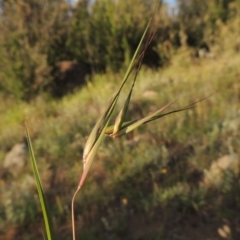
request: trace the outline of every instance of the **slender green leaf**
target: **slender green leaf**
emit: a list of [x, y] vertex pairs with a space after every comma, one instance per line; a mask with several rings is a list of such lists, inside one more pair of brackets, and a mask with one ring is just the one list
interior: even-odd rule
[[188, 110], [194, 108], [197, 103], [202, 101], [208, 98], [214, 94], [214, 93], [197, 101], [192, 103], [185, 107], [180, 109], [174, 110], [163, 114], [159, 114], [163, 111], [168, 107], [174, 103], [177, 99], [170, 103], [165, 106], [159, 110], [146, 117], [139, 120], [136, 120], [125, 122], [122, 126], [119, 132], [115, 134], [111, 132], [113, 128], [113, 126], [109, 126], [106, 130], [105, 134], [109, 135], [111, 137], [115, 138], [128, 133], [132, 131], [142, 125], [168, 115], [178, 112]]
[[[138, 119], [136, 120], [134, 120], [126, 122], [123, 123], [121, 128], [120, 128], [118, 133], [114, 134], [113, 131], [115, 125], [108, 126], [105, 131], [105, 134], [113, 138], [118, 137], [126, 133], [126, 128], [132, 125], [132, 124], [141, 121]], [[159, 114], [155, 116], [154, 116], [150, 119], [143, 122], [142, 124], [146, 124], [147, 123], [158, 119], [167, 115], [169, 115], [178, 112], [187, 110], [192, 108], [195, 106], [190, 106], [188, 107], [171, 111], [163, 114]]]
[[139, 120], [127, 127], [123, 130], [114, 136], [113, 134], [113, 137], [121, 136], [119, 135], [125, 134], [130, 132], [136, 128], [140, 126], [146, 122], [151, 120], [154, 116], [155, 117], [161, 112], [167, 108], [175, 102], [177, 100], [174, 100], [174, 101], [166, 105], [157, 111], [153, 113], [146, 117]]
[[123, 110], [122, 108], [118, 115], [115, 122], [113, 131], [113, 135], [117, 133], [122, 127], [122, 125], [126, 117], [129, 105], [131, 98], [132, 92], [135, 84], [136, 78], [137, 77], [135, 77], [132, 84], [130, 91], [126, 100], [124, 104]]
[[[140, 67], [138, 67], [137, 71], [133, 80], [133, 82], [127, 98], [124, 104], [124, 106], [119, 113], [115, 121], [113, 132], [113, 134], [116, 134], [121, 128], [126, 116], [131, 98], [132, 93], [136, 80], [137, 75], [139, 71]], [[150, 20], [141, 39], [133, 57], [125, 75], [124, 78], [122, 85], [119, 90], [119, 94], [121, 90], [133, 68], [133, 65], [142, 44], [143, 40], [144, 39], [150, 24], [151, 20]], [[138, 60], [141, 61], [143, 56], [146, 49], [146, 45], [143, 51], [140, 55]], [[148, 45], [148, 44], [149, 43], [145, 44]]]
[[[137, 120], [127, 121], [128, 122], [123, 122], [121, 127], [120, 130], [122, 130], [126, 128], [128, 126], [129, 126], [134, 123], [138, 121], [138, 118]], [[115, 125], [110, 125], [112, 126], [108, 126], [105, 131], [104, 133], [107, 135], [112, 135], [113, 133], [113, 132]]]
[[83, 174], [82, 174], [79, 185], [79, 188], [81, 188], [85, 180], [90, 168], [99, 148], [101, 143], [102, 143], [104, 137], [104, 133], [108, 124], [109, 121], [108, 121], [103, 129], [102, 129], [101, 133], [98, 138], [90, 152], [86, 159], [86, 162], [84, 164]]
[[26, 123], [25, 125], [27, 136], [28, 145], [30, 153], [33, 170], [37, 187], [38, 194], [42, 211], [44, 219], [45, 226], [47, 237], [48, 240], [50, 240], [54, 239], [53, 236], [53, 231], [52, 224], [49, 211], [44, 193], [40, 177], [33, 149], [29, 133]]

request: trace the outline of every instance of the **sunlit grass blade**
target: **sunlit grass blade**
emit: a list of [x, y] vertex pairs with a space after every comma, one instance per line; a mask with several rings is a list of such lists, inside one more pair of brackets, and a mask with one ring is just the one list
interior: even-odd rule
[[129, 105], [131, 98], [132, 92], [135, 84], [136, 78], [137, 77], [135, 77], [132, 84], [130, 91], [126, 100], [124, 104], [124, 106], [119, 113], [115, 121], [113, 132], [113, 134], [116, 134], [122, 127], [124, 121], [126, 117]]
[[141, 126], [142, 125], [152, 121], [156, 120], [165, 116], [168, 115], [179, 112], [191, 109], [195, 107], [197, 103], [198, 103], [208, 98], [214, 94], [214, 93], [210, 95], [192, 103], [183, 108], [174, 110], [171, 111], [163, 114], [164, 113], [160, 113], [163, 111], [175, 102], [177, 99], [170, 103], [166, 105], [162, 108], [146, 117], [139, 120], [136, 120], [125, 122], [122, 126], [118, 133], [111, 133], [112, 130], [114, 126], [109, 126], [106, 130], [105, 134], [109, 135], [110, 137], [115, 138], [128, 133]]
[[[138, 120], [139, 119], [135, 120], [123, 122], [121, 127], [120, 130], [122, 130], [134, 123], [138, 121]], [[114, 126], [116, 125], [110, 125], [112, 126], [108, 126], [104, 132], [106, 135], [111, 135], [113, 134]]]
[[86, 163], [84, 165], [84, 170], [82, 175], [81, 178], [79, 185], [79, 187], [83, 187], [82, 186], [84, 182], [88, 172], [95, 157], [97, 153], [98, 149], [99, 148], [101, 143], [102, 143], [104, 137], [104, 133], [107, 126], [108, 122], [107, 122], [104, 128], [105, 129], [102, 129], [101, 133], [98, 138], [96, 142], [88, 156], [86, 160]]
[[85, 160], [93, 147], [96, 141], [99, 134], [99, 129], [102, 123], [103, 119], [99, 119], [99, 120], [94, 127], [92, 131], [85, 144], [83, 155], [83, 162], [85, 162]]
[[[130, 89], [127, 99], [125, 101], [124, 106], [119, 113], [115, 121], [114, 127], [113, 130], [113, 135], [117, 134], [120, 129], [122, 128], [122, 124], [124, 123], [127, 113], [132, 94], [135, 84], [138, 74], [140, 70], [143, 57], [147, 47], [149, 44], [149, 38], [147, 42], [147, 43], [139, 57], [138, 61], [138, 65], [137, 70], [134, 77], [131, 88]], [[143, 36], [145, 36], [146, 32], [145, 32]]]
[[[118, 133], [117, 134], [113, 134], [114, 125], [108, 126], [105, 131], [105, 134], [113, 138], [118, 137], [126, 133], [126, 128], [139, 121], [141, 120], [139, 119], [135, 120], [134, 120], [126, 122], [123, 123], [121, 128], [120, 128]], [[190, 106], [188, 107], [171, 111], [163, 114], [159, 114], [155, 116], [154, 116], [148, 120], [144, 121], [142, 124], [142, 125], [147, 123], [158, 119], [167, 115], [169, 115], [178, 112], [188, 110], [195, 107], [196, 106]], [[134, 130], [133, 128], [132, 130]]]
[[122, 89], [122, 88], [127, 80], [133, 68], [135, 60], [136, 60], [141, 47], [144, 39], [149, 28], [150, 24], [152, 20], [151, 18], [147, 25], [141, 39], [135, 52], [132, 58], [127, 70], [123, 79], [123, 81], [118, 91], [118, 93], [120, 93]]
[[126, 134], [132, 131], [140, 126], [146, 122], [149, 121], [154, 117], [155, 117], [163, 111], [174, 103], [177, 99], [168, 104], [163, 107], [157, 111], [151, 114], [150, 115], [139, 120], [127, 127], [123, 130], [119, 132], [115, 135], [113, 133], [112, 137], [116, 137], [122, 135], [122, 134]]
[[194, 107], [195, 106], [191, 106], [191, 107], [175, 110], [162, 114], [158, 114], [154, 116], [153, 115], [150, 119], [147, 117], [143, 119], [139, 120], [135, 120], [134, 123], [138, 123], [136, 125], [134, 124], [128, 124], [128, 126], [123, 127], [118, 133], [114, 135], [115, 134], [107, 134], [111, 137], [115, 138], [121, 136], [130, 132], [134, 130], [142, 125], [147, 123], [158, 119], [168, 115], [182, 111], [188, 110]]
[[51, 219], [45, 196], [44, 193], [40, 177], [34, 153], [32, 145], [31, 140], [28, 129], [26, 123], [25, 126], [27, 135], [27, 139], [31, 160], [32, 165], [36, 183], [37, 187], [38, 194], [40, 202], [41, 208], [43, 214], [45, 226], [47, 237], [48, 240], [53, 240], [53, 231]]
[[197, 103], [198, 103], [208, 98], [214, 94], [214, 93], [210, 95], [201, 99], [190, 104], [183, 108], [174, 110], [163, 114], [158, 114], [149, 120], [144, 122], [144, 124], [155, 120], [165, 116], [168, 115], [179, 112], [191, 109], [195, 107]]

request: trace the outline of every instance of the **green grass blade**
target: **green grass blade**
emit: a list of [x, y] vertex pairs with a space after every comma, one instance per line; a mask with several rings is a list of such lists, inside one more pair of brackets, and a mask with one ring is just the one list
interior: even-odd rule
[[[108, 126], [105, 131], [105, 134], [111, 137], [118, 137], [126, 133], [126, 128], [130, 126], [139, 121], [141, 120], [139, 119], [134, 120], [125, 122], [124, 121], [118, 133], [116, 134], [113, 133], [113, 130], [115, 125]], [[147, 123], [158, 119], [167, 115], [168, 115], [182, 111], [188, 110], [194, 107], [195, 106], [189, 106], [184, 108], [171, 111], [163, 114], [159, 114], [149, 119], [145, 120], [142, 124], [146, 124]], [[132, 130], [134, 130], [133, 128]]]
[[108, 127], [106, 130], [106, 134], [107, 134], [111, 137], [115, 138], [128, 133], [141, 126], [142, 125], [152, 121], [156, 120], [165, 116], [168, 115], [179, 112], [187, 110], [194, 108], [196, 104], [208, 98], [214, 94], [214, 93], [210, 95], [192, 103], [183, 108], [174, 110], [163, 114], [161, 112], [167, 108], [174, 103], [177, 99], [170, 103], [165, 106], [159, 110], [146, 117], [139, 120], [135, 120], [127, 122], [126, 122], [122, 125], [121, 130], [117, 133], [115, 134], [111, 133], [112, 127], [113, 126]]
[[175, 102], [177, 100], [175, 100], [170, 103], [166, 105], [157, 111], [152, 114], [151, 114], [148, 116], [139, 120], [131, 125], [127, 127], [122, 131], [120, 132], [115, 136], [112, 137], [114, 137], [119, 136], [125, 133], [126, 134], [132, 131], [140, 126], [146, 122], [151, 120], [151, 119], [155, 117]]
[[[129, 122], [128, 126], [125, 125], [118, 133], [114, 135], [115, 134], [110, 134], [108, 133], [109, 136], [115, 138], [123, 135], [128, 133], [141, 126], [142, 125], [147, 123], [158, 119], [168, 115], [182, 111], [188, 110], [193, 108], [195, 106], [193, 106], [185, 108], [176, 110], [175, 110], [162, 114], [158, 114], [154, 116], [153, 116], [149, 119], [148, 117], [140, 120], [136, 120], [132, 122], [134, 123], [138, 123], [141, 122], [141, 124], [134, 125], [130, 123]], [[129, 129], [128, 127], [129, 125]], [[142, 121], [143, 120], [145, 121]]]
[[27, 140], [30, 154], [31, 158], [31, 161], [34, 173], [39, 198], [42, 211], [44, 219], [45, 226], [47, 237], [48, 240], [53, 240], [53, 231], [52, 224], [49, 211], [46, 200], [43, 190], [41, 181], [34, 153], [32, 145], [31, 140], [28, 129], [26, 123], [25, 125], [27, 136]]
[[89, 171], [93, 161], [96, 155], [101, 143], [102, 143], [104, 137], [104, 133], [107, 127], [109, 121], [107, 121], [104, 128], [102, 130], [98, 138], [90, 152], [87, 157], [84, 164], [83, 174], [82, 175], [79, 184], [79, 188], [81, 188], [84, 182]]
[[[135, 120], [123, 122], [121, 127], [120, 130], [122, 130], [129, 126], [138, 121], [138, 120], [139, 119]], [[112, 126], [108, 126], [104, 132], [106, 135], [112, 135], [113, 133], [113, 132], [115, 125], [110, 125]]]
[[[119, 113], [115, 121], [113, 132], [113, 135], [118, 133], [117, 132], [122, 128], [122, 125], [125, 119], [128, 109], [131, 98], [132, 93], [135, 83], [137, 75], [138, 74], [136, 73], [130, 90], [127, 98], [124, 104], [124, 106]], [[136, 50], [128, 68], [125, 74], [122, 85], [119, 90], [118, 92], [119, 94], [121, 90], [133, 68], [134, 61], [136, 60], [138, 54], [143, 41], [145, 37], [150, 24], [151, 20], [150, 20], [144, 32]], [[138, 68], [138, 70], [137, 72], [140, 70]]]
[[133, 68], [134, 64], [135, 61], [139, 53], [141, 46], [146, 35], [149, 28], [150, 24], [152, 20], [150, 20], [147, 25], [141, 39], [135, 52], [132, 58], [127, 70], [123, 79], [123, 81], [116, 95], [119, 95], [130, 74]]
[[99, 133], [99, 129], [102, 123], [103, 119], [103, 117], [98, 120], [98, 121], [95, 125], [85, 144], [83, 155], [83, 160], [85, 163], [85, 160], [87, 157], [89, 153], [93, 147], [97, 139]]
[[153, 121], [168, 115], [179, 112], [187, 110], [194, 108], [194, 106], [190, 106], [192, 107], [188, 107], [184, 108], [171, 111], [163, 114], [159, 114], [153, 117], [149, 120], [144, 122], [145, 125], [147, 123]]
[[131, 95], [134, 87], [135, 80], [134, 80], [131, 88], [127, 98], [124, 104], [124, 106], [119, 113], [115, 121], [113, 132], [113, 134], [115, 134], [119, 132], [119, 131], [122, 127], [124, 121], [126, 117], [129, 105], [131, 99]]

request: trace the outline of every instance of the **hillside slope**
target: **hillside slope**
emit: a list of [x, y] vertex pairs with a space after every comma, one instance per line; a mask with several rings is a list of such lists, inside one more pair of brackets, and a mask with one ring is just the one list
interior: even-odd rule
[[[221, 239], [220, 235], [228, 239], [240, 239], [240, 181], [239, 177], [240, 147], [240, 54], [238, 44], [239, 30], [231, 31], [229, 26], [223, 27], [219, 35], [221, 42], [211, 47], [211, 54], [203, 58], [192, 57], [190, 49], [181, 49], [173, 56], [170, 64], [163, 69], [151, 70], [143, 67], [135, 87], [129, 115], [130, 119], [138, 118], [152, 112], [178, 97], [180, 99], [170, 109], [180, 108], [209, 95], [215, 93], [189, 111], [174, 114], [148, 124], [128, 136], [114, 140], [106, 138], [91, 169], [83, 190], [77, 199], [76, 215], [79, 239], [168, 239]], [[96, 75], [82, 88], [60, 100], [49, 99], [40, 96], [30, 104], [1, 99], [5, 104], [0, 106], [1, 115], [0, 124], [0, 163], [4, 166], [6, 156], [17, 143], [24, 143], [25, 132], [23, 122], [27, 121], [33, 141], [33, 145], [49, 203], [51, 207], [58, 239], [71, 239], [70, 212], [71, 198], [82, 171], [81, 155], [85, 141], [99, 115], [105, 107], [120, 81], [123, 74], [108, 73], [104, 75]], [[30, 164], [26, 162], [17, 173], [13, 172], [14, 164], [1, 169], [1, 190], [0, 239], [13, 239], [20, 235], [22, 239], [42, 239], [41, 230], [41, 216]], [[120, 98], [119, 107], [123, 104], [124, 98]]]

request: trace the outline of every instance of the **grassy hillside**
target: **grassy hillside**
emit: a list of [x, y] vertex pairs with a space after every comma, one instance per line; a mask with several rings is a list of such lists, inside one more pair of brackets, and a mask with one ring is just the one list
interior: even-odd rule
[[[134, 119], [146, 115], [178, 97], [181, 97], [171, 108], [175, 110], [213, 93], [214, 95], [200, 103], [192, 110], [171, 115], [146, 125], [128, 136], [114, 140], [106, 138], [94, 162], [84, 187], [77, 199], [76, 211], [78, 236], [82, 239], [108, 239], [112, 240], [123, 239], [197, 239], [221, 239], [220, 234], [227, 239], [240, 239], [240, 181], [239, 177], [240, 145], [240, 64], [238, 21], [222, 27], [219, 36], [220, 41], [211, 47], [211, 54], [204, 58], [193, 57], [190, 49], [181, 49], [175, 53], [169, 65], [163, 69], [151, 70], [143, 67], [136, 84], [130, 109], [129, 119]], [[2, 96], [0, 110], [0, 160], [2, 164], [5, 155], [17, 143], [23, 142], [25, 134], [24, 121], [26, 120], [29, 127], [38, 164], [53, 216], [57, 239], [71, 239], [70, 201], [82, 171], [81, 157], [84, 144], [88, 135], [122, 78], [121, 74], [108, 73], [103, 75], [96, 75], [82, 88], [60, 100], [54, 100], [45, 96], [40, 96], [29, 104], [25, 102], [15, 102]], [[42, 219], [32, 175], [31, 165], [27, 163], [21, 173], [14, 176], [9, 171], [2, 169], [0, 186], [1, 198], [0, 209], [0, 239], [13, 239], [17, 236], [22, 239], [42, 239]], [[230, 166], [224, 170], [212, 164], [224, 156], [228, 159], [224, 163]], [[118, 104], [124, 103], [123, 97]]]

